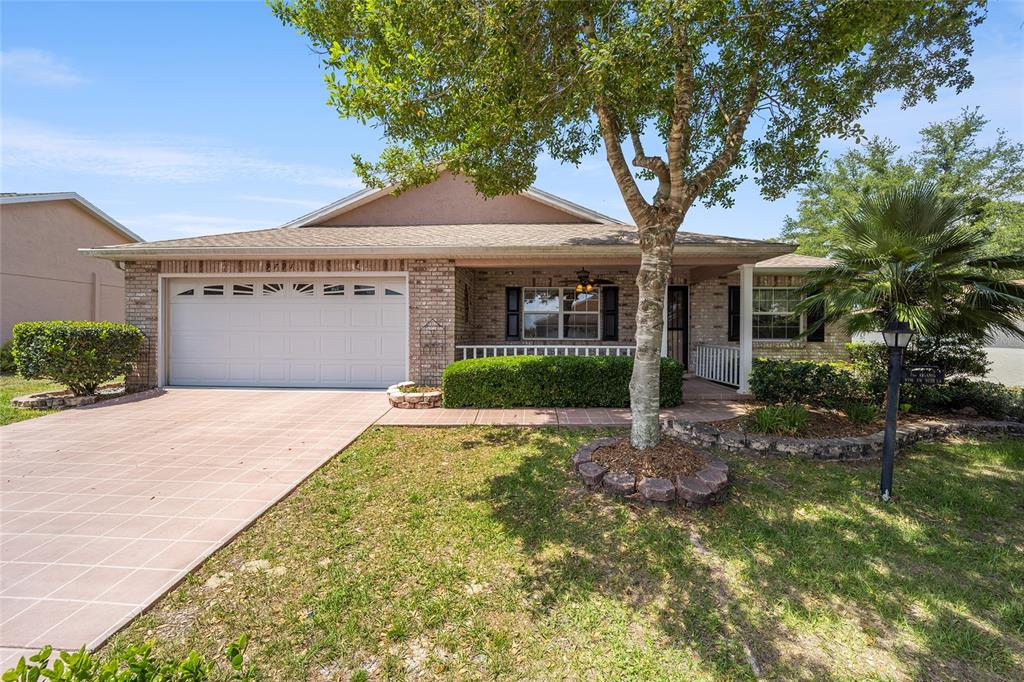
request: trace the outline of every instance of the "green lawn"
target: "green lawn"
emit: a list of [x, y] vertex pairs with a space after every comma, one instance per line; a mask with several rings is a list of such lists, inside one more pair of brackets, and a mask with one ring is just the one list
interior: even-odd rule
[[250, 634], [252, 658], [269, 679], [318, 680], [376, 679], [433, 676], [450, 679], [597, 679], [732, 680], [753, 678], [746, 650], [767, 679], [1018, 679], [1024, 667], [1024, 443], [1017, 441], [924, 446], [897, 461], [896, 502], [885, 507], [876, 502], [877, 466], [730, 457], [735, 479], [733, 496], [724, 506], [699, 512], [634, 508], [584, 492], [566, 470], [573, 447], [596, 432], [496, 428], [412, 429], [375, 427], [365, 434], [110, 643], [110, 649], [154, 637], [162, 650], [181, 652], [194, 648], [214, 656], [241, 632]]
[[61, 389], [60, 385], [49, 381], [41, 380], [27, 380], [15, 375], [0, 375], [0, 426], [41, 416], [54, 412], [54, 410], [42, 410], [20, 409], [12, 407], [10, 403], [11, 399], [18, 396]]

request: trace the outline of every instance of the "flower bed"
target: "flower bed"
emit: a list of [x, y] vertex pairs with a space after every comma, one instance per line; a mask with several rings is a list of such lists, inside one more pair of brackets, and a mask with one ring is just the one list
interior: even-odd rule
[[390, 386], [387, 390], [387, 397], [392, 407], [403, 409], [424, 409], [440, 407], [442, 403], [442, 392], [438, 390], [418, 391], [408, 390], [417, 386], [412, 380]]
[[11, 401], [11, 405], [16, 408], [29, 409], [59, 409], [75, 407], [86, 405], [123, 396], [125, 392], [124, 384], [110, 384], [100, 387], [93, 395], [76, 396], [69, 390], [47, 392], [15, 397]]
[[691, 508], [700, 508], [725, 500], [729, 482], [729, 467], [723, 460], [709, 457], [702, 452], [693, 450], [675, 438], [667, 437], [656, 448], [645, 451], [635, 451], [624, 438], [601, 438], [580, 446], [572, 456], [571, 462], [574, 473], [592, 491], [600, 490], [629, 499], [660, 505], [677, 504]]
[[[749, 451], [771, 454], [792, 455], [826, 460], [876, 458], [881, 456], [884, 437], [883, 431], [876, 431], [867, 435], [817, 438], [799, 438], [748, 433], [740, 430], [723, 430], [710, 423], [665, 421], [662, 430], [692, 446], [735, 452]], [[956, 434], [1005, 434], [1024, 435], [1024, 423], [1010, 421], [935, 419], [921, 419], [913, 422], [900, 424], [897, 430], [897, 447], [903, 447], [919, 441], [934, 440]]]

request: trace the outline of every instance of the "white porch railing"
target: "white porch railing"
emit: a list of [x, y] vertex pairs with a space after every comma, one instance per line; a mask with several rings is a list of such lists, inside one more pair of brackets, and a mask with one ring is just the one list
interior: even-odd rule
[[696, 348], [696, 358], [693, 364], [693, 370], [697, 377], [733, 386], [740, 386], [740, 347], [732, 346], [705, 344], [698, 344]]
[[564, 356], [633, 356], [635, 351], [634, 346], [619, 345], [529, 345], [523, 344], [501, 345], [488, 344], [490, 345], [456, 345], [456, 358], [461, 359], [527, 355]]

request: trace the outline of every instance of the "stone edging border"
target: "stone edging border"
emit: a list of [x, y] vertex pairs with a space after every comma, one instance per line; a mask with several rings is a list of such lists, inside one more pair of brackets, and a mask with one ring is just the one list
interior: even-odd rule
[[400, 387], [415, 385], [413, 381], [406, 381], [388, 387], [387, 394], [389, 402], [392, 407], [403, 409], [421, 409], [442, 407], [442, 391], [416, 392], [402, 392]]
[[632, 472], [610, 471], [608, 467], [593, 461], [592, 456], [597, 449], [619, 442], [620, 438], [611, 437], [598, 439], [579, 446], [571, 458], [572, 471], [591, 491], [602, 490], [629, 499], [638, 499], [653, 505], [670, 505], [674, 503], [690, 508], [700, 508], [723, 501], [727, 495], [729, 483], [729, 468], [727, 463], [718, 458], [709, 458], [705, 467], [692, 476], [677, 476], [675, 481], [663, 478], [638, 477]]
[[16, 408], [45, 410], [46, 409], [60, 409], [84, 406], [119, 398], [127, 394], [123, 386], [113, 388], [109, 386], [100, 388], [96, 394], [83, 396], [70, 395], [66, 390], [40, 393], [14, 397], [10, 401], [12, 406]]
[[[663, 431], [693, 446], [718, 449], [730, 452], [749, 451], [768, 454], [790, 455], [825, 460], [843, 460], [881, 457], [884, 438], [882, 431], [867, 436], [813, 439], [797, 438], [745, 433], [740, 431], [721, 431], [707, 423], [693, 422], [678, 422], [670, 419], [663, 422]], [[931, 441], [957, 434], [1003, 434], [1024, 435], [1024, 423], [998, 420], [978, 421], [934, 419], [902, 425], [897, 428], [897, 446], [902, 447], [921, 441]]]

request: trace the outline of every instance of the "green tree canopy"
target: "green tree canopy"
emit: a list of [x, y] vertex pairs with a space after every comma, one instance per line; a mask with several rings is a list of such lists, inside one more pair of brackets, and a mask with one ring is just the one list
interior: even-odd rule
[[919, 148], [908, 156], [901, 156], [899, 147], [890, 140], [875, 137], [841, 155], [823, 172], [801, 188], [796, 217], [787, 217], [781, 237], [799, 244], [799, 253], [826, 256], [841, 246], [846, 234], [842, 227], [845, 214], [855, 210], [863, 198], [913, 183], [931, 182], [940, 196], [962, 198], [969, 202], [969, 216], [972, 223], [991, 234], [986, 247], [990, 253], [1018, 253], [1024, 244], [1024, 144], [1011, 141], [1003, 130], [997, 131], [995, 141], [985, 146], [980, 139], [989, 121], [977, 109], [966, 110], [951, 120], [930, 124], [920, 131], [921, 141]]
[[[834, 1], [780, 0], [270, 0], [274, 14], [306, 35], [325, 56], [329, 102], [343, 116], [374, 123], [388, 145], [378, 160], [356, 159], [356, 170], [368, 184], [406, 186], [431, 181], [440, 165], [470, 178], [486, 196], [523, 191], [534, 179], [540, 153], [574, 165], [603, 146], [609, 166], [639, 233], [641, 248], [635, 363], [631, 387], [633, 443], [644, 448], [658, 441], [659, 372], [665, 286], [671, 266], [675, 235], [693, 202], [729, 205], [732, 192], [748, 172], [771, 199], [812, 178], [819, 167], [821, 138], [859, 136], [858, 122], [881, 91], [899, 90], [906, 106], [934, 98], [942, 87], [961, 91], [973, 82], [966, 63], [972, 48], [971, 28], [983, 19], [983, 3], [972, 0]], [[650, 197], [643, 192], [637, 178], [655, 181]]]

